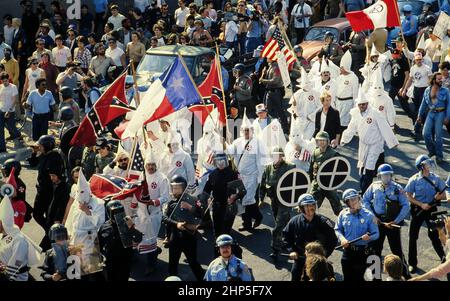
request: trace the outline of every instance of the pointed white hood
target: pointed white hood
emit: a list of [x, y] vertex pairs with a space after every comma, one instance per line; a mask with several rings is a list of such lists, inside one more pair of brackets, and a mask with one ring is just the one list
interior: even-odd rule
[[0, 203], [0, 220], [2, 224], [2, 226], [5, 232], [9, 235], [14, 236], [21, 231], [20, 230], [14, 223], [14, 212], [10, 199], [6, 194], [3, 199]]
[[347, 50], [343, 56], [340, 63], [340, 67], [344, 69], [348, 72], [351, 72], [352, 59], [351, 54], [349, 50]]
[[253, 132], [253, 126], [249, 119], [248, 118], [246, 114], [246, 110], [244, 110], [244, 113], [242, 123], [240, 129], [240, 133], [242, 138], [244, 135], [244, 129], [250, 129], [251, 132]]
[[356, 100], [356, 104], [368, 103], [368, 101], [364, 92], [363, 91], [361, 84], [358, 91], [358, 95]]
[[84, 175], [82, 171], [83, 170], [80, 170], [77, 185], [77, 190], [75, 199], [81, 204], [83, 203], [85, 204], [89, 203], [89, 202], [91, 198], [91, 190], [89, 184]]

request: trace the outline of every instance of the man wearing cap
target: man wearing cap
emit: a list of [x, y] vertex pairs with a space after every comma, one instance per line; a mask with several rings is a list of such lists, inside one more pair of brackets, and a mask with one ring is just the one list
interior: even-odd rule
[[436, 162], [441, 164], [444, 160], [443, 153], [442, 130], [443, 124], [449, 125], [450, 119], [450, 93], [448, 89], [442, 86], [443, 75], [439, 72], [433, 74], [431, 81], [431, 86], [426, 89], [423, 95], [423, 98], [419, 110], [417, 122], [420, 124], [424, 124], [423, 133], [426, 146], [430, 157], [436, 155]]
[[104, 167], [103, 172], [104, 174], [118, 176], [125, 178], [127, 178], [127, 174], [129, 162], [130, 158], [128, 153], [124, 150], [119, 150], [116, 155], [114, 159], [111, 163], [110, 163]]
[[54, 41], [52, 37], [50, 37], [49, 33], [50, 29], [50, 25], [46, 22], [42, 22], [40, 26], [40, 34], [39, 32], [38, 38], [44, 40], [45, 42], [45, 48], [50, 49], [52, 49], [54, 46]]
[[385, 117], [378, 111], [369, 106], [368, 101], [361, 88], [356, 102], [358, 107], [354, 108], [350, 111], [351, 119], [347, 129], [343, 132], [341, 140], [341, 145], [345, 145], [351, 141], [354, 135], [359, 134], [358, 162], [357, 167], [359, 168], [360, 180], [360, 187], [363, 194], [372, 182], [373, 178], [376, 174], [376, 165], [382, 164], [378, 161], [384, 161], [384, 142], [390, 148], [396, 147], [399, 143], [388, 123]]
[[283, 107], [283, 102], [282, 102], [285, 92], [282, 79], [280, 70], [276, 61], [274, 61], [267, 59], [268, 66], [263, 69], [262, 74], [260, 81], [261, 84], [265, 85], [266, 91], [264, 98], [264, 102], [267, 107], [269, 113], [272, 117], [277, 118], [280, 122], [283, 128], [284, 132], [288, 132], [288, 124], [286, 116]]
[[354, 106], [355, 100], [358, 94], [359, 84], [358, 78], [351, 69], [352, 63], [351, 51], [346, 51], [340, 62], [340, 75], [336, 80], [337, 84], [335, 101], [332, 106], [339, 111], [340, 125], [343, 131], [347, 127], [350, 121], [350, 111]]
[[319, 92], [320, 96], [325, 91], [326, 91], [331, 95], [333, 104], [335, 101], [337, 89], [337, 83], [335, 79], [331, 77], [332, 69], [331, 71], [330, 61], [327, 60], [323, 58], [321, 64], [319, 68], [320, 77], [316, 78], [314, 81], [314, 86], [315, 90]]
[[404, 37], [409, 49], [415, 49], [415, 46], [418, 29], [418, 17], [412, 14], [412, 6], [408, 4], [407, 4], [403, 6], [403, 10], [404, 16], [405, 16], [401, 25], [402, 27]]
[[[423, 56], [421, 52], [417, 51], [414, 54], [414, 58], [415, 64], [411, 67], [407, 83], [404, 87], [400, 92], [403, 97], [405, 97], [409, 88], [413, 83], [413, 101], [415, 109], [414, 119], [417, 119], [419, 112], [420, 106], [422, 102], [423, 96], [426, 89], [429, 85], [429, 81], [432, 75], [431, 68], [423, 63]], [[416, 122], [414, 128], [416, 139], [417, 140], [420, 133], [420, 124]]]
[[204, 281], [252, 281], [252, 275], [247, 265], [240, 259], [235, 256], [232, 252], [232, 246], [234, 242], [232, 237], [227, 234], [219, 236], [216, 240], [216, 246], [219, 248], [220, 256], [212, 261], [209, 265], [204, 277]]
[[259, 104], [255, 107], [256, 111], [257, 117], [253, 122], [252, 125], [254, 129], [254, 133], [257, 137], [261, 137], [260, 136], [265, 127], [269, 125], [272, 121], [272, 119], [268, 114], [266, 106], [263, 104]]
[[95, 167], [96, 171], [95, 172], [99, 174], [103, 173], [103, 169], [114, 160], [115, 156], [115, 154], [111, 151], [111, 147], [107, 139], [102, 137], [101, 137], [97, 139], [96, 144], [96, 149], [98, 152], [95, 158]]
[[241, 115], [243, 115], [245, 110], [249, 118], [254, 118], [254, 105], [252, 99], [252, 95], [253, 83], [250, 77], [244, 73], [245, 66], [241, 62], [233, 67], [233, 75], [236, 79], [231, 95], [231, 98], [235, 100], [238, 104], [240, 108], [239, 110]]
[[281, 203], [277, 196], [277, 192], [276, 191], [278, 183], [281, 177], [288, 171], [296, 167], [294, 165], [286, 162], [284, 158], [284, 152], [282, 148], [278, 146], [276, 146], [271, 150], [272, 164], [266, 165], [262, 178], [260, 189], [260, 199], [264, 201], [265, 195], [271, 199], [271, 204], [273, 216], [275, 222], [275, 226], [272, 230], [272, 237], [271, 244], [272, 252], [269, 256], [276, 260], [283, 247], [282, 235], [282, 231], [291, 218], [292, 208], [286, 206]]
[[334, 229], [334, 223], [328, 218], [322, 215], [316, 213], [316, 201], [312, 195], [308, 194], [304, 194], [299, 197], [299, 209], [300, 213], [292, 218], [291, 219], [283, 230], [283, 235], [285, 240], [292, 251], [288, 256], [295, 261], [291, 269], [291, 281], [300, 281], [303, 273], [306, 259], [305, 252], [305, 246], [310, 242], [319, 241], [325, 250], [327, 258], [331, 255], [337, 243], [337, 238]]
[[312, 188], [311, 193], [317, 201], [318, 208], [320, 208], [322, 204], [324, 199], [327, 198], [331, 205], [333, 212], [337, 216], [342, 209], [339, 199], [335, 190], [324, 190], [320, 188], [317, 179], [317, 174], [320, 167], [322, 163], [331, 158], [335, 157], [340, 155], [330, 146], [330, 137], [327, 132], [323, 131], [319, 131], [315, 137], [318, 147], [314, 151], [312, 155], [312, 161], [310, 167], [309, 174], [312, 181]]

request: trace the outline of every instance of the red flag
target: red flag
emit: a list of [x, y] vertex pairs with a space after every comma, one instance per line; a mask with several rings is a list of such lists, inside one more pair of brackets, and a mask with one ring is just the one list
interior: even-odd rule
[[261, 57], [266, 57], [273, 61], [277, 61], [277, 52], [279, 51], [283, 52], [289, 69], [291, 69], [293, 65], [296, 60], [293, 54], [289, 49], [284, 40], [278, 26], [277, 26], [274, 31], [271, 38], [267, 41], [261, 53]]
[[118, 194], [126, 186], [128, 182], [124, 178], [116, 176], [101, 174], [94, 174], [89, 181], [90, 188], [93, 195], [101, 199], [102, 199], [108, 196]]
[[131, 110], [126, 99], [125, 92], [125, 86], [126, 71], [109, 86], [95, 103], [92, 108], [82, 121], [77, 131], [69, 144], [78, 146], [87, 145], [85, 146], [95, 145], [97, 137], [100, 135], [109, 122], [122, 115], [124, 115]]
[[9, 184], [13, 186], [16, 192], [17, 192], [18, 187], [17, 184], [14, 174], [15, 174], [15, 169], [13, 166], [10, 172], [10, 174], [7, 180], [6, 181], [7, 184]]
[[128, 120], [125, 120], [121, 122], [114, 130], [115, 133], [120, 139], [125, 130], [129, 122]]
[[397, 5], [397, 1], [393, 0], [380, 0], [375, 3], [367, 8], [361, 11], [354, 11], [346, 13], [346, 16], [351, 25], [352, 29], [356, 31], [370, 30], [378, 28], [393, 27], [400, 26], [400, 22]]
[[189, 110], [193, 112], [203, 125], [204, 124], [209, 113], [216, 107], [218, 108], [219, 116], [219, 121], [222, 127], [226, 124], [226, 118], [225, 105], [223, 101], [223, 92], [221, 88], [220, 79], [220, 70], [218, 65], [217, 60], [213, 60], [210, 70], [207, 76], [203, 82], [198, 87], [199, 91], [203, 98], [204, 104], [198, 104], [190, 106]]

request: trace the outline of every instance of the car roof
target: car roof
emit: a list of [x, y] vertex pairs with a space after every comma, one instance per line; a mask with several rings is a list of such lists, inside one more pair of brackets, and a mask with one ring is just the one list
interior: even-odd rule
[[331, 18], [333, 19], [328, 19], [317, 23], [312, 26], [313, 27], [331, 27], [335, 28], [339, 30], [342, 30], [348, 27], [350, 27], [350, 24], [347, 18]]
[[183, 56], [196, 56], [204, 54], [213, 53], [214, 53], [212, 49], [204, 47], [193, 46], [177, 45], [164, 45], [166, 46], [162, 46], [155, 48], [148, 49], [146, 52], [148, 54], [173, 55], [179, 53]]

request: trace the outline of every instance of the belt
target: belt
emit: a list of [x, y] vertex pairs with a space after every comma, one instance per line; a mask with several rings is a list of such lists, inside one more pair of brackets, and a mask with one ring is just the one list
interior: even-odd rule
[[343, 98], [337, 97], [338, 100], [343, 101], [348, 100], [352, 100], [353, 98], [354, 97], [349, 97]]
[[435, 108], [433, 112], [438, 113], [443, 112], [447, 109], [445, 108], [436, 108], [436, 110]]
[[42, 114], [37, 113], [33, 113], [34, 116], [44, 116], [49, 114], [49, 112], [45, 113], [40, 113]]

